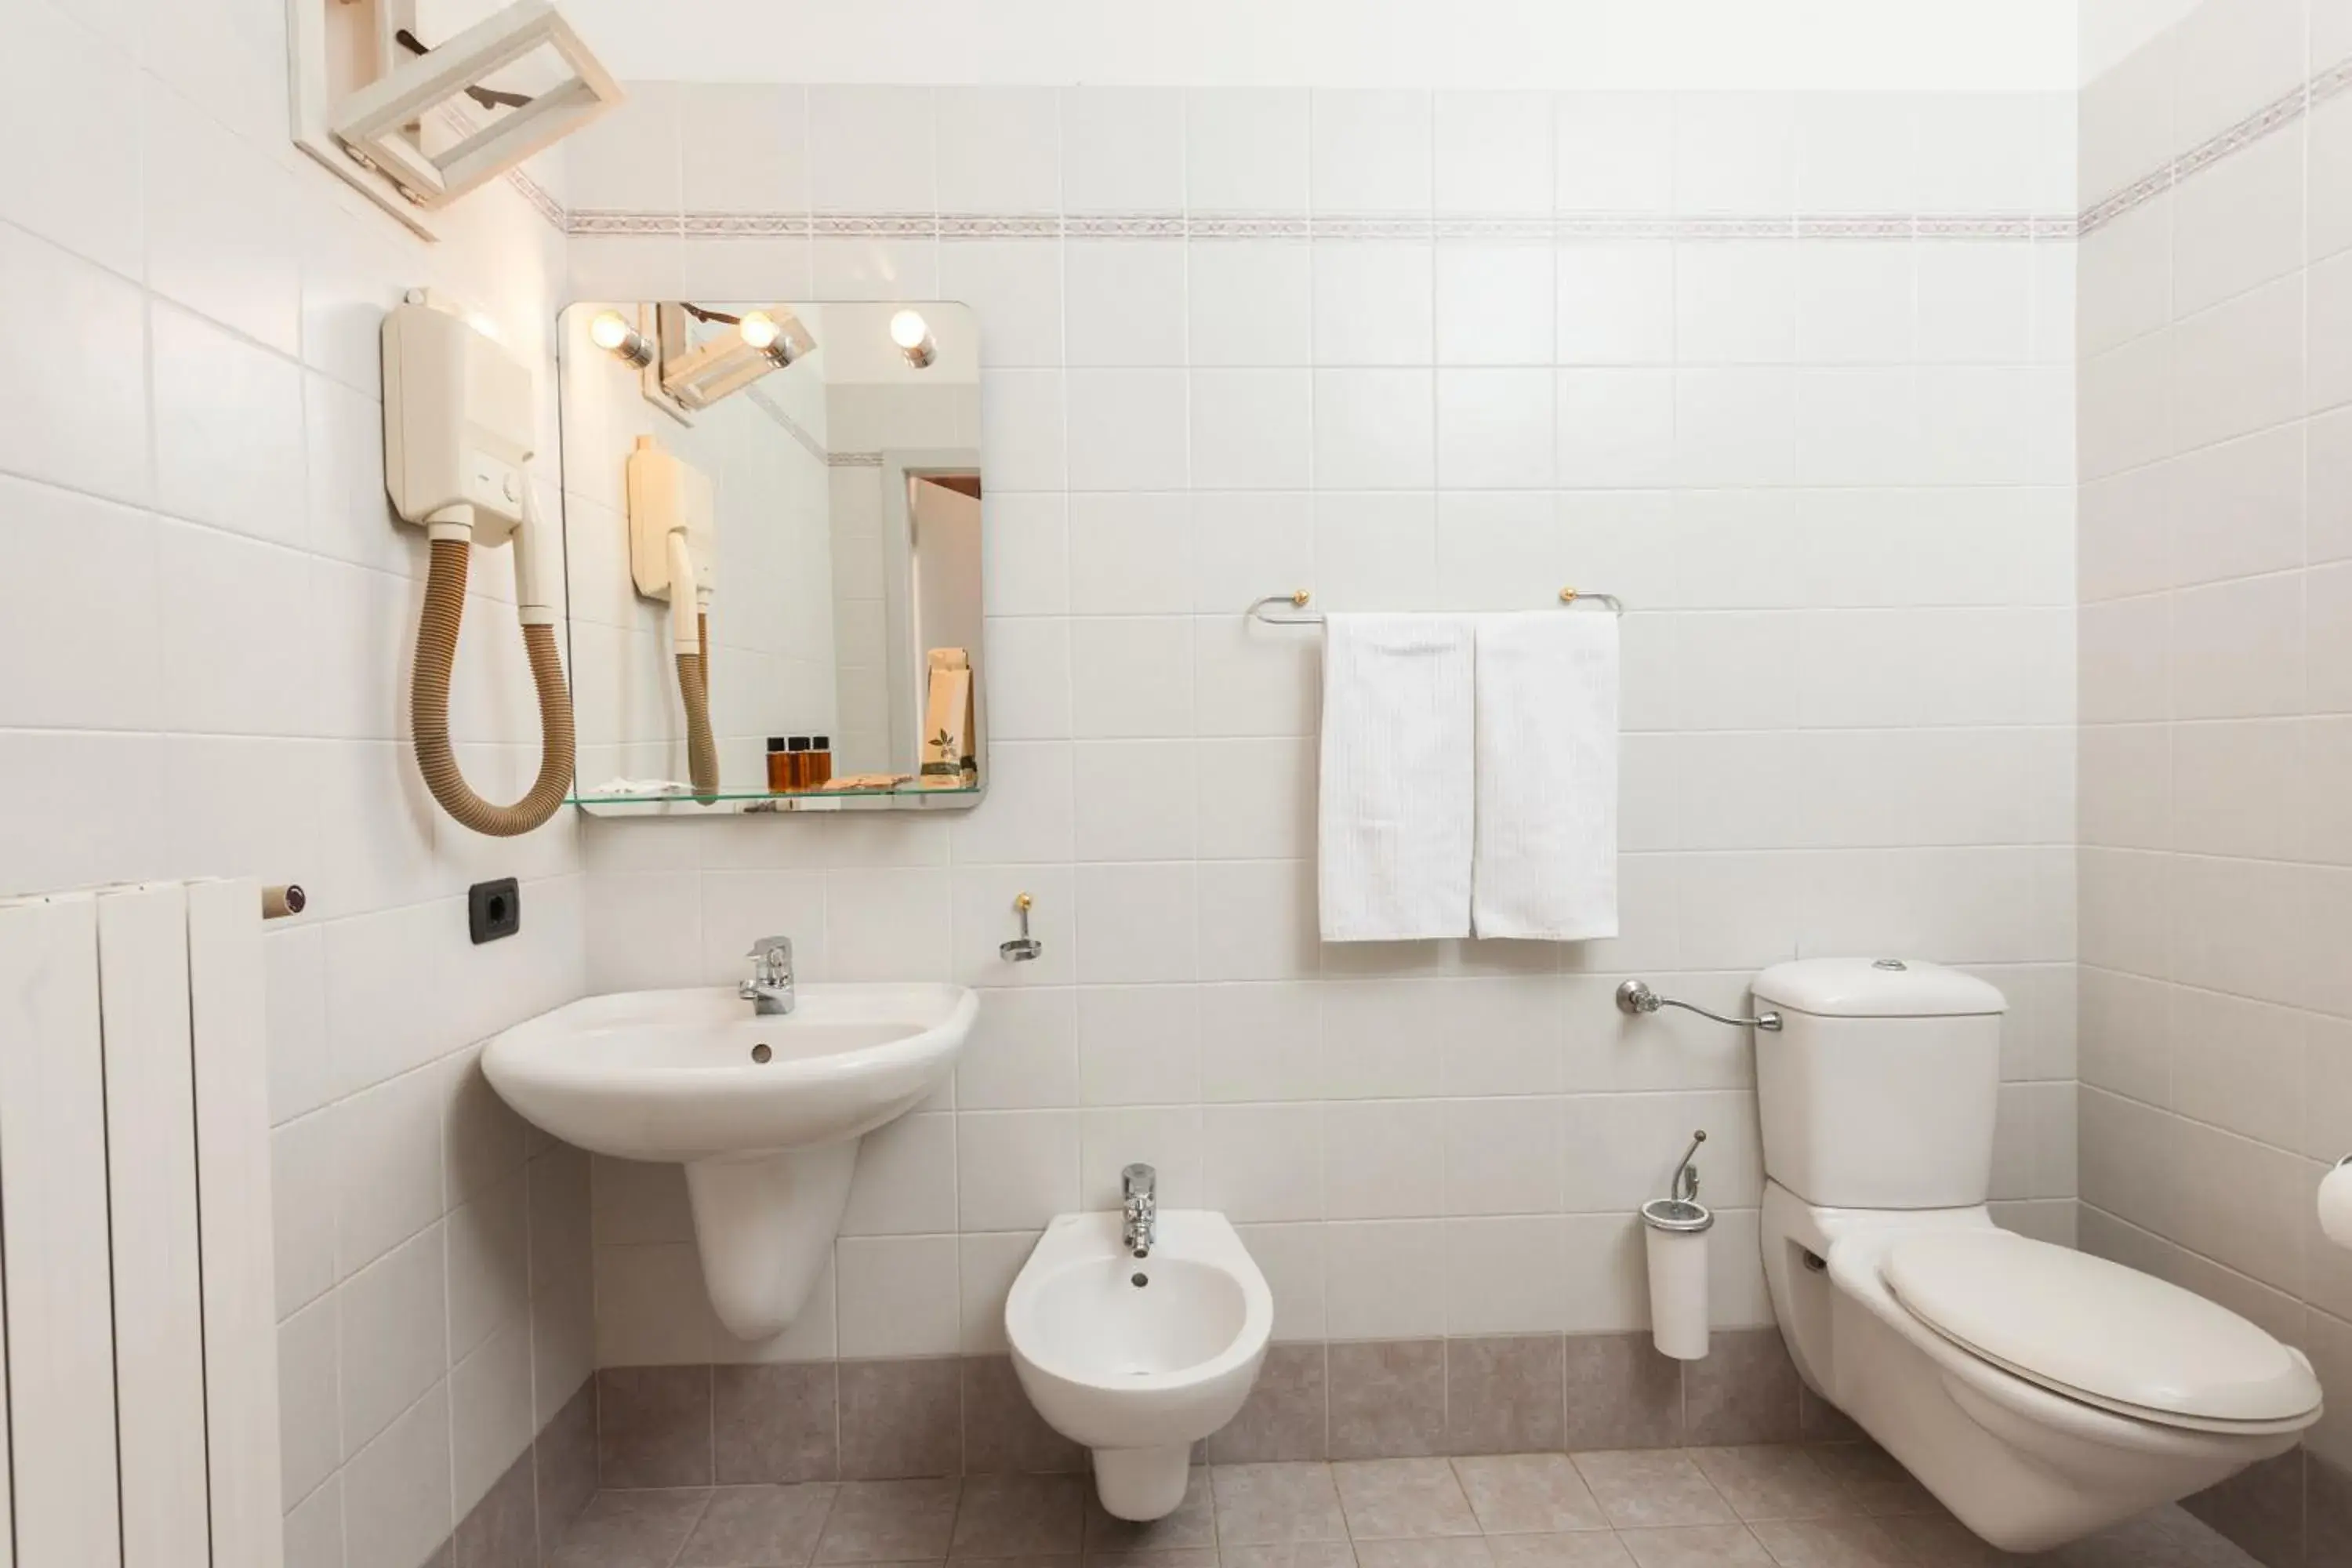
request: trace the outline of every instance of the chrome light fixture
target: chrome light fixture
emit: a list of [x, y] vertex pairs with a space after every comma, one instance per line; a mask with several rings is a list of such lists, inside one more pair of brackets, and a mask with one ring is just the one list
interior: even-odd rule
[[937, 345], [926, 321], [919, 312], [912, 310], [902, 310], [892, 317], [889, 325], [890, 337], [908, 363], [916, 369], [929, 368], [937, 359]]
[[589, 330], [591, 341], [633, 367], [642, 368], [652, 362], [655, 351], [652, 342], [632, 326], [619, 310], [607, 310], [598, 313], [591, 321]]

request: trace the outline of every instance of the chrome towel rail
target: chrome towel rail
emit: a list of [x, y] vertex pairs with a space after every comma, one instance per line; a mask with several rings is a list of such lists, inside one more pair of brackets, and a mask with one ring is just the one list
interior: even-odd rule
[[[1290, 593], [1268, 595], [1253, 602], [1248, 612], [1250, 616], [1265, 624], [1281, 626], [1322, 625], [1326, 617], [1319, 613], [1288, 614], [1270, 612], [1269, 606], [1288, 605], [1294, 610], [1302, 610], [1311, 600], [1311, 591], [1302, 588]], [[1611, 594], [1564, 587], [1559, 591], [1559, 604], [1570, 607], [1587, 602], [1605, 606], [1613, 614], [1622, 616], [1625, 607], [1622, 600]]]

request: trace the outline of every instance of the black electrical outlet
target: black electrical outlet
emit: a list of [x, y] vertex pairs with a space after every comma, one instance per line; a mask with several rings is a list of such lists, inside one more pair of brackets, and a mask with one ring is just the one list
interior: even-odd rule
[[520, 905], [519, 885], [514, 878], [474, 884], [468, 893], [469, 926], [472, 942], [477, 945], [516, 934], [520, 924]]

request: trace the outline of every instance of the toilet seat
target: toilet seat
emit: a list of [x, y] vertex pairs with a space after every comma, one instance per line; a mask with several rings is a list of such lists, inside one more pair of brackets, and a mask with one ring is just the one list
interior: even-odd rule
[[2110, 1261], [1996, 1229], [1938, 1230], [1903, 1237], [1885, 1249], [1880, 1275], [1897, 1303], [1916, 1321], [1963, 1351], [2067, 1398], [2159, 1425], [2214, 1432], [2256, 1432], [2307, 1426], [2320, 1404], [2320, 1385], [2306, 1359], [2240, 1315], [2176, 1286]]

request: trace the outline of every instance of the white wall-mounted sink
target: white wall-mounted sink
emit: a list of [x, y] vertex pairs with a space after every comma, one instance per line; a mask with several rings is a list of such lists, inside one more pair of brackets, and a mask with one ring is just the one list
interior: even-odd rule
[[791, 1325], [822, 1271], [846, 1203], [860, 1136], [911, 1110], [948, 1076], [970, 1032], [979, 1004], [971, 989], [947, 984], [816, 984], [801, 985], [791, 1015], [761, 1016], [731, 990], [714, 988], [626, 993], [585, 998], [495, 1036], [483, 1053], [484, 1073], [508, 1104], [543, 1131], [589, 1151], [635, 1160], [684, 1163], [707, 1287], [719, 1319], [738, 1338], [765, 1340]]

